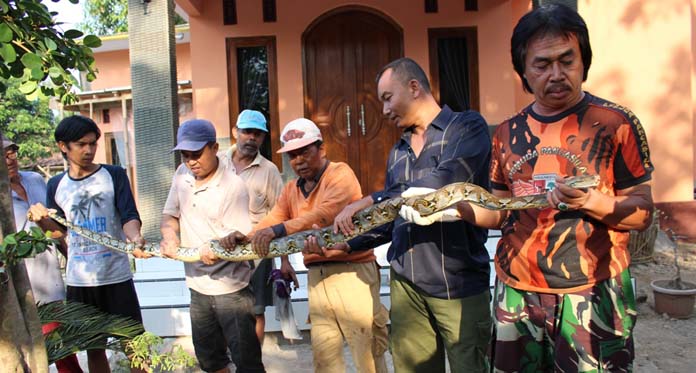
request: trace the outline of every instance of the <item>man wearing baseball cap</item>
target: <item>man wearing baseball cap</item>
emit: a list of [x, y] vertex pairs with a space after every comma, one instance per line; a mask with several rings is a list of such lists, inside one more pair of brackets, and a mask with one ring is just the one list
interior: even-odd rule
[[[268, 134], [266, 119], [261, 112], [253, 110], [243, 110], [238, 116], [236, 124], [231, 131], [237, 143], [221, 154], [223, 159], [227, 159], [235, 173], [243, 179], [249, 193], [249, 216], [253, 227], [264, 217], [268, 214], [275, 204], [283, 187], [282, 177], [276, 166], [262, 155], [259, 150]], [[265, 319], [264, 315], [266, 306], [273, 306], [272, 282], [268, 282], [273, 266], [273, 259], [265, 259], [252, 264], [255, 266], [250, 282], [250, 286], [255, 296], [254, 313], [256, 317], [256, 333], [259, 340], [263, 344], [265, 325]]]
[[255, 318], [253, 312], [254, 297], [249, 287], [251, 272], [250, 263], [220, 261], [204, 244], [213, 239], [217, 239], [238, 231], [244, 233], [248, 232], [251, 226], [248, 214], [249, 198], [243, 181], [235, 172], [228, 162], [220, 161], [217, 155], [218, 147], [215, 129], [211, 122], [201, 119], [193, 119], [182, 123], [177, 134], [177, 144], [172, 151], [181, 151], [182, 165], [176, 170], [164, 209], [161, 225], [162, 240], [160, 247], [166, 256], [177, 258], [177, 247], [199, 247], [201, 262], [185, 263], [186, 282], [191, 294], [190, 312], [194, 350], [201, 368], [208, 372], [229, 372], [228, 348], [237, 371], [252, 372], [264, 372], [259, 341], [255, 333]]
[[[44, 224], [28, 221], [27, 214], [32, 204], [45, 202], [47, 190], [46, 184], [42, 176], [35, 172], [29, 171], [20, 171], [17, 157], [18, 145], [13, 141], [0, 134], [0, 140], [6, 161], [11, 189], [11, 193], [15, 226], [17, 230], [24, 228], [28, 230], [33, 226], [43, 226], [48, 229]], [[65, 286], [60, 269], [58, 250], [63, 255], [67, 257], [64, 245], [57, 245], [31, 258], [26, 258], [24, 261], [35, 301], [40, 304], [44, 304], [57, 301], [62, 301], [66, 298]], [[78, 360], [74, 353], [64, 358], [56, 361], [55, 365], [58, 373], [82, 373]], [[52, 325], [59, 325], [56, 323], [43, 325], [44, 333], [48, 333]]]
[[[309, 316], [311, 323], [311, 337], [315, 372], [344, 371], [343, 344], [344, 336], [350, 348], [358, 372], [387, 372], [383, 354], [386, 350], [388, 313], [379, 301], [380, 276], [373, 253], [369, 251], [357, 253], [335, 252], [328, 256], [304, 254], [304, 263], [308, 270], [308, 286]], [[320, 130], [316, 124], [308, 119], [300, 118], [289, 122], [284, 128], [281, 135], [282, 148], [277, 152], [287, 154], [291, 166], [298, 177], [285, 185], [276, 204], [268, 215], [258, 223], [251, 235], [252, 246], [259, 255], [266, 256], [270, 240], [313, 228], [312, 225], [327, 226], [331, 224], [335, 216], [349, 203], [361, 198], [361, 188], [354, 173], [346, 163], [328, 161]], [[286, 278], [297, 281], [294, 271], [287, 257], [281, 257], [281, 271]], [[234, 244], [234, 240], [223, 239], [222, 244], [231, 248]]]

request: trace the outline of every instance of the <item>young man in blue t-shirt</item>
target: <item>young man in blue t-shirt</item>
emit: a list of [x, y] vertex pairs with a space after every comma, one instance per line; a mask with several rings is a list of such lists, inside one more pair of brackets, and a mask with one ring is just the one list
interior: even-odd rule
[[[68, 171], [55, 176], [49, 180], [45, 208], [41, 203], [31, 206], [28, 215], [30, 220], [42, 222], [41, 226], [54, 231], [62, 232], [68, 248], [68, 258], [66, 272], [67, 300], [93, 305], [105, 312], [128, 317], [143, 322], [127, 254], [116, 252], [86, 239], [60, 225], [48, 218], [46, 207], [57, 210], [59, 215], [71, 222], [96, 232], [106, 233], [114, 237], [141, 245], [145, 243], [140, 231], [141, 223], [125, 170], [117, 166], [94, 163], [98, 140], [101, 133], [95, 122], [86, 117], [75, 115], [63, 119], [56, 128], [54, 136], [58, 146], [69, 165]], [[110, 372], [109, 364], [104, 350], [88, 350], [89, 372]], [[141, 250], [136, 250], [135, 257], [141, 257], [145, 255]]]

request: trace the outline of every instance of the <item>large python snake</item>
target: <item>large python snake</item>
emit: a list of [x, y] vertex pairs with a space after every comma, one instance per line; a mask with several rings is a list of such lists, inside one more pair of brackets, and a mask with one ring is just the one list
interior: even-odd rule
[[[288, 255], [302, 251], [306, 237], [315, 236], [320, 246], [330, 247], [392, 221], [397, 217], [402, 204], [410, 205], [424, 217], [447, 208], [459, 202], [465, 201], [492, 210], [516, 210], [549, 207], [545, 194], [504, 198], [499, 198], [493, 195], [480, 186], [468, 183], [461, 182], [450, 184], [431, 193], [409, 198], [394, 198], [374, 205], [360, 211], [353, 216], [354, 232], [350, 236], [340, 233], [334, 234], [331, 226], [315, 230], [307, 230], [270, 241], [268, 258]], [[48, 215], [61, 224], [79, 235], [113, 250], [131, 254], [136, 247], [135, 243], [127, 243], [103, 233], [97, 233], [76, 225], [57, 215], [55, 210], [51, 210]], [[205, 243], [218, 258], [229, 261], [243, 261], [261, 259], [252, 249], [249, 243], [237, 245], [234, 250], [225, 250], [216, 239]], [[566, 178], [565, 184], [574, 188], [587, 188], [597, 186], [600, 179], [595, 174]], [[199, 248], [187, 248], [179, 247], [177, 253], [177, 259], [186, 262], [200, 261]], [[158, 244], [146, 244], [140, 249], [154, 256], [162, 257]]]

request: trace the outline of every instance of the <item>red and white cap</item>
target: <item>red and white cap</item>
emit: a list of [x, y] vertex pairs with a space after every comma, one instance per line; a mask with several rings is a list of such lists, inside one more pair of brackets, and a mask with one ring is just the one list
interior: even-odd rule
[[286, 124], [281, 134], [280, 139], [283, 146], [276, 153], [282, 153], [298, 149], [311, 144], [319, 140], [323, 141], [320, 130], [314, 122], [308, 119], [302, 118], [298, 118]]

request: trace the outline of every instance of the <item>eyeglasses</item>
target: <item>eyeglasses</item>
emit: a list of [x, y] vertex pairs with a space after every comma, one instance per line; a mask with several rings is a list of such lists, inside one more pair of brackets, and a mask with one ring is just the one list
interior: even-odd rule
[[18, 155], [16, 151], [14, 150], [9, 150], [5, 152], [5, 158], [11, 160], [16, 160]]

